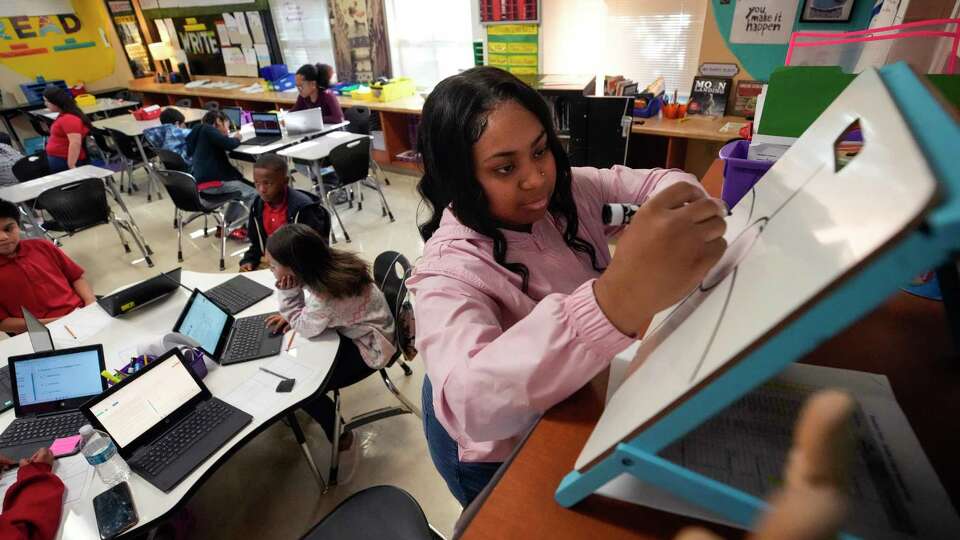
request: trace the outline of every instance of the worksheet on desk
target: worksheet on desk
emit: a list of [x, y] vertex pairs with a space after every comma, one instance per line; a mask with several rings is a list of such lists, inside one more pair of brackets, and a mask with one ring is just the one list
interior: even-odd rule
[[[783, 470], [792, 441], [793, 427], [804, 400], [818, 390], [826, 388], [843, 389], [854, 397], [858, 405], [853, 421], [856, 444], [850, 472], [850, 510], [843, 531], [871, 539], [960, 539], [960, 520], [901, 409], [885, 376], [855, 371], [799, 364], [794, 364], [772, 381], [736, 402], [723, 412], [659, 453], [660, 457], [760, 498], [766, 498], [781, 485]], [[736, 524], [628, 475], [622, 475], [596, 492], [605, 496], [670, 512], [735, 526]], [[631, 355], [624, 351], [611, 365], [610, 387], [616, 390]]]

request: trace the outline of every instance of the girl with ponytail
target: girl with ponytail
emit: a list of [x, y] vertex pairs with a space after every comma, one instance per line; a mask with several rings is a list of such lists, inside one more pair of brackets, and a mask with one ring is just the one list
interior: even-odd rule
[[329, 124], [343, 122], [344, 117], [336, 96], [329, 90], [329, 86], [333, 83], [335, 75], [333, 68], [325, 64], [305, 64], [298, 69], [295, 76], [298, 98], [290, 112], [321, 107], [324, 122]]

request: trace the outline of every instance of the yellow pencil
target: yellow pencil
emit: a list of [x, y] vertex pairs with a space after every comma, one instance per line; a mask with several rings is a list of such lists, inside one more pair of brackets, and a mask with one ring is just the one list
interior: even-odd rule
[[295, 329], [294, 331], [292, 331], [292, 332], [287, 345], [286, 350], [288, 351], [291, 349], [296, 333]]
[[71, 330], [69, 326], [65, 325], [64, 326], [64, 327], [69, 334], [76, 340], [78, 340], [79, 339], [73, 331]]

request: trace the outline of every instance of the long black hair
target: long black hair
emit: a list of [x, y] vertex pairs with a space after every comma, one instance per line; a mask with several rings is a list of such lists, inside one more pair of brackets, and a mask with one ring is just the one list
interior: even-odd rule
[[529, 271], [524, 264], [507, 261], [508, 245], [497, 221], [489, 211], [489, 203], [476, 175], [472, 149], [484, 131], [488, 115], [498, 104], [512, 100], [535, 115], [545, 130], [548, 144], [556, 164], [557, 178], [548, 207], [550, 213], [561, 223], [564, 241], [571, 249], [588, 255], [595, 270], [601, 271], [593, 246], [577, 236], [579, 224], [577, 209], [572, 192], [572, 173], [568, 158], [559, 140], [547, 105], [537, 92], [510, 73], [494, 67], [475, 67], [441, 81], [430, 94], [425, 103], [418, 132], [418, 148], [422, 156], [424, 172], [417, 189], [431, 211], [429, 218], [418, 227], [425, 242], [437, 231], [444, 210], [449, 207], [462, 224], [493, 240], [493, 254], [497, 263], [522, 277], [524, 292], [528, 289]]
[[300, 75], [304, 80], [315, 81], [321, 93], [330, 86], [333, 70], [332, 66], [321, 63], [315, 64], [306, 64], [302, 66], [297, 70], [296, 75]]
[[43, 96], [46, 100], [59, 108], [64, 113], [68, 113], [77, 116], [87, 128], [93, 129], [93, 125], [85, 113], [78, 106], [72, 94], [62, 88], [54, 86], [49, 86], [44, 91]]
[[324, 238], [312, 228], [305, 224], [285, 224], [272, 234], [267, 241], [266, 250], [276, 262], [292, 270], [299, 280], [313, 292], [329, 294], [332, 298], [342, 298], [362, 294], [368, 286], [372, 286], [373, 282], [367, 263], [351, 252], [337, 250], [328, 247]]

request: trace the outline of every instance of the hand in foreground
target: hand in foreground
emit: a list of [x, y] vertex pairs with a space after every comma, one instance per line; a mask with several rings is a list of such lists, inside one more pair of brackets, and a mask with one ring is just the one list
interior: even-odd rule
[[[796, 425], [793, 444], [785, 468], [784, 487], [771, 497], [769, 510], [760, 520], [754, 533], [749, 537], [753, 540], [820, 540], [835, 539], [843, 522], [847, 510], [846, 487], [847, 470], [853, 446], [850, 424], [854, 403], [848, 395], [840, 391], [828, 390], [817, 393], [807, 401]], [[688, 528], [678, 534], [674, 540], [720, 540], [714, 533], [698, 528]]]

